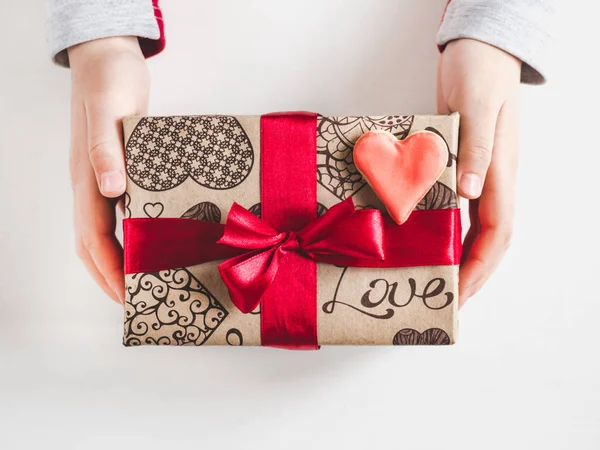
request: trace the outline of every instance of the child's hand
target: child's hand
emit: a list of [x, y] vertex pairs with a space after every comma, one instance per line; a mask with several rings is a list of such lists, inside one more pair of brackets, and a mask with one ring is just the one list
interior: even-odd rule
[[440, 58], [438, 73], [438, 109], [440, 113], [459, 112], [461, 116], [458, 175], [459, 193], [470, 200], [471, 227], [466, 236], [460, 274], [460, 305], [477, 292], [494, 270], [508, 246], [511, 238], [514, 208], [518, 132], [519, 90], [521, 63], [518, 59], [493, 46], [471, 39], [460, 39], [449, 43]]
[[124, 278], [121, 247], [115, 236], [115, 212], [116, 198], [122, 195], [125, 189], [125, 169], [121, 122], [121, 118], [127, 115], [145, 114], [147, 107], [150, 81], [147, 67], [136, 37], [114, 37], [87, 42], [70, 48], [68, 52], [72, 70], [71, 175], [74, 198], [74, 210], [77, 251], [89, 272], [104, 291], [114, 300], [124, 303]]

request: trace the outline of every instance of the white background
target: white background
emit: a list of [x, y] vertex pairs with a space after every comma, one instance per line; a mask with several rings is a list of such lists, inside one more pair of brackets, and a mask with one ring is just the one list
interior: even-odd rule
[[[598, 216], [600, 205], [598, 129], [598, 43], [591, 38], [600, 14], [597, 2], [572, 2], [562, 10], [549, 83], [542, 87], [523, 87], [521, 157], [514, 243], [496, 274], [462, 312], [459, 344], [448, 348], [324, 348], [318, 352], [290, 352], [257, 348], [122, 348], [122, 310], [97, 289], [74, 254], [68, 162], [70, 72], [50, 64], [44, 40], [44, 11], [40, 1], [2, 1], [0, 100], [0, 449], [164, 449], [176, 443], [189, 448], [302, 449], [316, 448], [489, 449], [600, 449], [600, 308]], [[152, 114], [218, 113], [253, 113], [305, 109], [329, 114], [434, 113], [436, 49], [433, 41], [445, 1], [345, 0], [277, 1], [273, 0], [163, 1], [168, 41], [167, 51], [150, 61], [153, 78]]]

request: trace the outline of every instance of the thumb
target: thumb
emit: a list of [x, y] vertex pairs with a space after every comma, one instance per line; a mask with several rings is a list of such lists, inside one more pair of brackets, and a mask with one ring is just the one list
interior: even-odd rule
[[124, 155], [122, 136], [121, 121], [117, 115], [100, 106], [86, 105], [86, 110], [88, 138], [88, 148], [90, 161], [94, 170], [99, 189], [103, 196], [112, 198], [122, 195], [126, 186]]
[[495, 130], [499, 108], [480, 107], [469, 110], [461, 111], [460, 131], [460, 135], [457, 176], [458, 180], [459, 194], [464, 197], [470, 199], [478, 198], [481, 194], [487, 171], [491, 161]]

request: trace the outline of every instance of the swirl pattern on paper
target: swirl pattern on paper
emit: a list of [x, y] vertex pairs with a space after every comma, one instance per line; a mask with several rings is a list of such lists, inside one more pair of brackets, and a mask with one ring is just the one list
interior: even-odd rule
[[228, 313], [221, 303], [209, 292], [207, 288], [186, 269], [174, 269], [150, 273], [135, 274], [129, 279], [126, 291], [124, 344], [128, 346], [141, 345], [203, 345], [228, 315]]
[[187, 117], [150, 117], [141, 119], [128, 141], [126, 148], [127, 172], [133, 182], [144, 189], [151, 191], [163, 191], [171, 189], [179, 185], [189, 177], [204, 187], [217, 190], [230, 189], [242, 183], [250, 173], [255, 158], [250, 140], [237, 119], [231, 116], [189, 116]]
[[226, 335], [226, 341], [228, 345], [233, 346], [242, 346], [243, 344], [243, 336], [239, 329], [235, 328], [229, 329]]
[[412, 125], [414, 116], [366, 116], [332, 117], [319, 116], [317, 134], [317, 179], [322, 186], [341, 200], [345, 199], [355, 194], [367, 184], [353, 162], [353, 150], [355, 142], [365, 133], [372, 130], [383, 130], [392, 133], [399, 139], [403, 139], [407, 137]]

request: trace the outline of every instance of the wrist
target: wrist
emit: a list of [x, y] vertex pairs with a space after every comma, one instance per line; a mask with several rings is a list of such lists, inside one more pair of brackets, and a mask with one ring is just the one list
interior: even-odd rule
[[500, 48], [488, 43], [474, 39], [468, 38], [459, 38], [448, 43], [444, 52], [445, 57], [460, 65], [465, 65], [484, 73], [491, 78], [500, 77], [509, 82], [520, 83], [520, 75], [522, 64], [520, 59]]
[[107, 57], [114, 57], [117, 55], [127, 54], [145, 60], [139, 44], [138, 38], [134, 36], [115, 36], [87, 41], [68, 48], [68, 54], [71, 68], [75, 70], [90, 63], [94, 63], [100, 59]]

